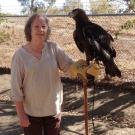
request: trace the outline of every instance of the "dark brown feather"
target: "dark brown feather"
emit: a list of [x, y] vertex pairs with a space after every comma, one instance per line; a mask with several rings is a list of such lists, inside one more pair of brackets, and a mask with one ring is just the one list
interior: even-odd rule
[[114, 41], [112, 36], [104, 29], [99, 25], [91, 22], [86, 14], [84, 10], [78, 8], [76, 9], [75, 9], [71, 12], [69, 14], [75, 21], [76, 27], [75, 32], [74, 30], [73, 37], [75, 42], [79, 50], [86, 55], [86, 60], [89, 65], [89, 61], [91, 61], [94, 59], [97, 61], [102, 61], [104, 65], [106, 74], [108, 74], [111, 76], [116, 76], [121, 77], [121, 72], [114, 61], [114, 59], [116, 56], [116, 52], [111, 42], [113, 42]]

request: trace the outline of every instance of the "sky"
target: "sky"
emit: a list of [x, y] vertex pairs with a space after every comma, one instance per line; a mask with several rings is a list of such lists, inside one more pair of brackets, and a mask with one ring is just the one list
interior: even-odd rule
[[22, 9], [19, 2], [16, 0], [0, 0], [0, 7], [1, 5], [0, 9], [2, 13], [8, 13], [17, 14], [15, 13], [19, 14]]
[[[21, 14], [22, 7], [21, 7], [19, 2], [16, 0], [0, 0], [0, 7], [1, 5], [0, 9], [2, 13], [6, 13], [19, 14], [17, 15]], [[56, 0], [56, 5], [58, 6], [62, 6], [65, 0]], [[88, 3], [90, 1], [88, 0], [80, 0], [84, 3]], [[86, 6], [85, 4], [84, 6]]]
[[[17, 1], [19, 0], [0, 0], [0, 11], [3, 13], [7, 13], [21, 15], [21, 12], [22, 8], [20, 4], [21, 3]], [[87, 11], [88, 11], [90, 6], [89, 1], [90, 0], [81, 0], [81, 1], [83, 4], [83, 8]], [[59, 7], [61, 6], [62, 7], [64, 2], [66, 1], [64, 0], [56, 0], [56, 6]], [[119, 7], [121, 7], [125, 8], [121, 2], [121, 0], [117, 0], [119, 1], [118, 5], [119, 3]], [[42, 0], [38, 0], [40, 1]]]

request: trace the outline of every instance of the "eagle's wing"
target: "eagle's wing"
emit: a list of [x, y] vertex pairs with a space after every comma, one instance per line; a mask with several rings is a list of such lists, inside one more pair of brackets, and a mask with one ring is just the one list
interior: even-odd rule
[[112, 56], [110, 57], [116, 57], [116, 52], [111, 43], [112, 41], [113, 43], [113, 37], [105, 30], [100, 26], [94, 23], [89, 22], [86, 26], [85, 29], [85, 34], [86, 32], [89, 37], [92, 33], [92, 35], [94, 40], [98, 43], [99, 43], [100, 47], [106, 51]]
[[83, 53], [84, 53], [84, 47], [82, 43], [81, 45], [80, 36], [79, 38], [79, 34], [76, 29], [73, 33], [73, 37], [76, 44], [79, 50]]
[[105, 35], [101, 33], [101, 34], [95, 32], [99, 32], [98, 31], [98, 30], [96, 31], [96, 28], [94, 32], [91, 27], [90, 25], [90, 27], [86, 26], [85, 28], [84, 26], [83, 32], [85, 39], [88, 43], [89, 47], [90, 45], [91, 47], [92, 48], [94, 53], [93, 52], [94, 56], [93, 57], [97, 59], [102, 61], [105, 67], [105, 69], [106, 73], [112, 75], [110, 76], [114, 76], [116, 75], [120, 77], [121, 77], [121, 72], [118, 68], [114, 61], [111, 53], [110, 52], [110, 51], [113, 52], [112, 48], [109, 48], [109, 46], [107, 46], [109, 44], [106, 44], [106, 47], [105, 48], [102, 44], [102, 40], [106, 39], [106, 36]]
[[110, 55], [100, 44], [99, 40], [96, 39], [94, 33], [93, 35], [93, 31], [90, 25], [90, 28], [89, 26], [85, 26], [83, 29], [83, 34], [85, 39], [87, 43], [86, 46], [87, 44], [88, 48], [92, 48], [90, 50], [92, 51], [90, 52], [92, 56], [90, 56], [96, 59], [104, 61], [105, 59], [105, 61], [108, 60], [106, 61], [110, 60], [111, 56]]

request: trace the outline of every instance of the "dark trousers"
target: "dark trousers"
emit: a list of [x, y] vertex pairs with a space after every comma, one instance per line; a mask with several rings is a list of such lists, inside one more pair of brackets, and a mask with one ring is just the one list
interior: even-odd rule
[[29, 127], [24, 128], [24, 135], [60, 135], [60, 126], [56, 126], [61, 124], [59, 124], [60, 122], [60, 120], [59, 119], [52, 116], [40, 117], [33, 117], [29, 116], [29, 118], [31, 125], [30, 123]]

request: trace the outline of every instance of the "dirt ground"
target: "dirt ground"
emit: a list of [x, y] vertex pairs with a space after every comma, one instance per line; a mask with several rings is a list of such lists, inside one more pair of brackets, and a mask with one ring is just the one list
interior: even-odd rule
[[[91, 83], [87, 89], [88, 93], [88, 103], [89, 125], [89, 133], [96, 135], [134, 135], [135, 133], [135, 75], [135, 62], [134, 64], [135, 53], [133, 48], [135, 43], [129, 41], [119, 40], [117, 43], [116, 49], [118, 53], [117, 57], [121, 59], [117, 60], [118, 64], [121, 69], [122, 73], [122, 78], [115, 78], [110, 81], [104, 81], [102, 78], [103, 73], [100, 78], [95, 82], [96, 87], [94, 92], [93, 88]], [[82, 85], [79, 80], [75, 80], [67, 79], [63, 78], [62, 80], [64, 88], [64, 99], [62, 117], [61, 131], [61, 135], [84, 135], [85, 133], [84, 125], [83, 98], [83, 90]], [[0, 77], [0, 135], [23, 135], [23, 133], [19, 126], [17, 116], [16, 116], [14, 104], [10, 100], [9, 96], [10, 90], [10, 74], [1, 74]], [[94, 93], [94, 108], [93, 115], [92, 115], [93, 97]], [[94, 128], [92, 122], [92, 116], [94, 120]], [[128, 48], [126, 45], [128, 42]], [[95, 133], [92, 133], [94, 129]]]
[[[92, 135], [93, 128], [92, 123], [91, 117], [92, 118], [91, 112], [93, 100], [93, 92], [95, 93], [94, 104], [94, 108], [93, 117], [94, 121], [95, 135], [134, 135], [135, 133], [135, 81], [134, 83], [135, 77], [135, 70], [133, 71], [128, 71], [124, 72], [121, 79], [114, 79], [110, 81], [97, 80], [95, 84], [96, 86], [94, 92], [91, 83], [88, 89], [88, 102], [89, 110], [88, 108], [89, 118], [89, 131]], [[64, 135], [84, 135], [85, 130], [84, 129], [83, 96], [83, 92], [82, 85], [80, 81], [67, 79], [62, 79], [64, 90], [63, 116], [62, 115], [61, 134]], [[0, 135], [22, 135], [22, 131], [19, 126], [17, 116], [16, 116], [14, 104], [10, 100], [9, 96], [10, 90], [10, 75], [0, 75]]]

